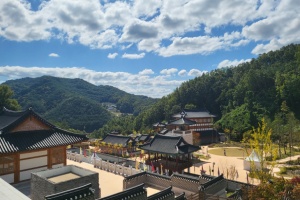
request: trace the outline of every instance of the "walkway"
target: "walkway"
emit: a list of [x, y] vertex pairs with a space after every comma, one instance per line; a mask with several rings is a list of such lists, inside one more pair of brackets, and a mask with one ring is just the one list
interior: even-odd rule
[[[196, 164], [192, 167], [190, 169], [191, 174], [192, 173], [199, 174], [202, 169], [206, 171], [206, 174], [210, 175], [210, 170], [208, 169], [214, 170], [214, 172], [211, 172], [211, 175], [218, 176], [218, 171], [222, 174], [223, 174], [225, 178], [242, 182], [247, 183], [247, 174], [250, 172], [244, 169], [243, 157], [236, 157], [222, 156], [211, 154], [210, 155], [209, 153], [210, 157], [208, 160], [201, 160], [204, 162]], [[229, 175], [227, 178], [227, 168], [228, 170], [232, 167], [236, 168], [237, 174], [233, 177]], [[248, 181], [252, 184], [259, 184], [259, 181], [255, 179], [250, 179], [252, 178], [248, 177]], [[208, 152], [207, 146], [203, 146], [203, 152]]]
[[[70, 160], [67, 159], [67, 165], [74, 165], [99, 173], [99, 185], [101, 189], [101, 197], [105, 197], [119, 192], [123, 191], [123, 181], [124, 177], [113, 173], [98, 169], [99, 168], [94, 168], [92, 164], [86, 163], [84, 162], [80, 163]], [[147, 190], [147, 196], [149, 196], [156, 193], [160, 191], [156, 189], [148, 187]]]

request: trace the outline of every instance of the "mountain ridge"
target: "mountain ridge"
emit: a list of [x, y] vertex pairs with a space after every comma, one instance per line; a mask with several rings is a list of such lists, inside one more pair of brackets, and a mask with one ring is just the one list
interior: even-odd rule
[[23, 110], [31, 106], [38, 113], [49, 121], [54, 122], [64, 123], [74, 129], [83, 130], [90, 132], [100, 128], [113, 117], [110, 112], [105, 109], [102, 105], [103, 102], [115, 103], [118, 110], [123, 113], [128, 113], [136, 115], [143, 109], [153, 104], [157, 99], [139, 95], [130, 94], [111, 86], [105, 85], [96, 86], [84, 80], [77, 78], [75, 79], [61, 78], [50, 76], [42, 76], [35, 78], [23, 78], [14, 80], [10, 80], [3, 83], [9, 86], [14, 92], [14, 97], [19, 103]]

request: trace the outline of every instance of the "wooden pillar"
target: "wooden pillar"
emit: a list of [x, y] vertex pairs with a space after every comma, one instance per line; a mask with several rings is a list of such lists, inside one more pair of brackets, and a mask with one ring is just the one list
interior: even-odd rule
[[64, 162], [63, 165], [66, 166], [67, 164], [67, 157], [66, 146], [63, 147], [64, 156], [63, 154], [64, 158], [64, 160], [63, 158]]
[[176, 155], [176, 170], [178, 173], [178, 155]]
[[14, 183], [18, 183], [20, 180], [20, 153], [16, 153], [18, 154], [15, 154], [14, 159]]
[[190, 154], [188, 152], [188, 167], [189, 165], [188, 169], [188, 173], [190, 173]]
[[47, 168], [50, 169], [52, 168], [52, 150], [51, 149], [47, 149], [47, 156], [48, 154], [47, 161]]

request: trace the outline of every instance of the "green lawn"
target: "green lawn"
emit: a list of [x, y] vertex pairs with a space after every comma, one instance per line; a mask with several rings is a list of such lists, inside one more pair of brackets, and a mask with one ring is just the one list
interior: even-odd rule
[[224, 149], [225, 149], [226, 153], [226, 156], [233, 157], [247, 157], [247, 155], [246, 150], [238, 147], [236, 148], [221, 148], [212, 149], [208, 151], [209, 154], [220, 155], [224, 155]]

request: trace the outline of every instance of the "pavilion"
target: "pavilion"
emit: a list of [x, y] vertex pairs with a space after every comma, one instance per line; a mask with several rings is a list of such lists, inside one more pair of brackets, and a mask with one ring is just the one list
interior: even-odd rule
[[102, 153], [106, 153], [122, 155], [124, 151], [130, 153], [135, 150], [135, 142], [133, 138], [129, 136], [117, 135], [111, 134], [107, 134], [101, 141], [99, 144], [99, 148], [100, 147]]
[[194, 152], [200, 149], [198, 146], [195, 146], [188, 143], [180, 136], [167, 136], [156, 134], [150, 142], [139, 146], [140, 149], [144, 150], [147, 158], [146, 163], [147, 165], [151, 165], [152, 171], [157, 171], [162, 174], [164, 173], [170, 175], [175, 172], [182, 173], [183, 170], [192, 166], [191, 155]]

